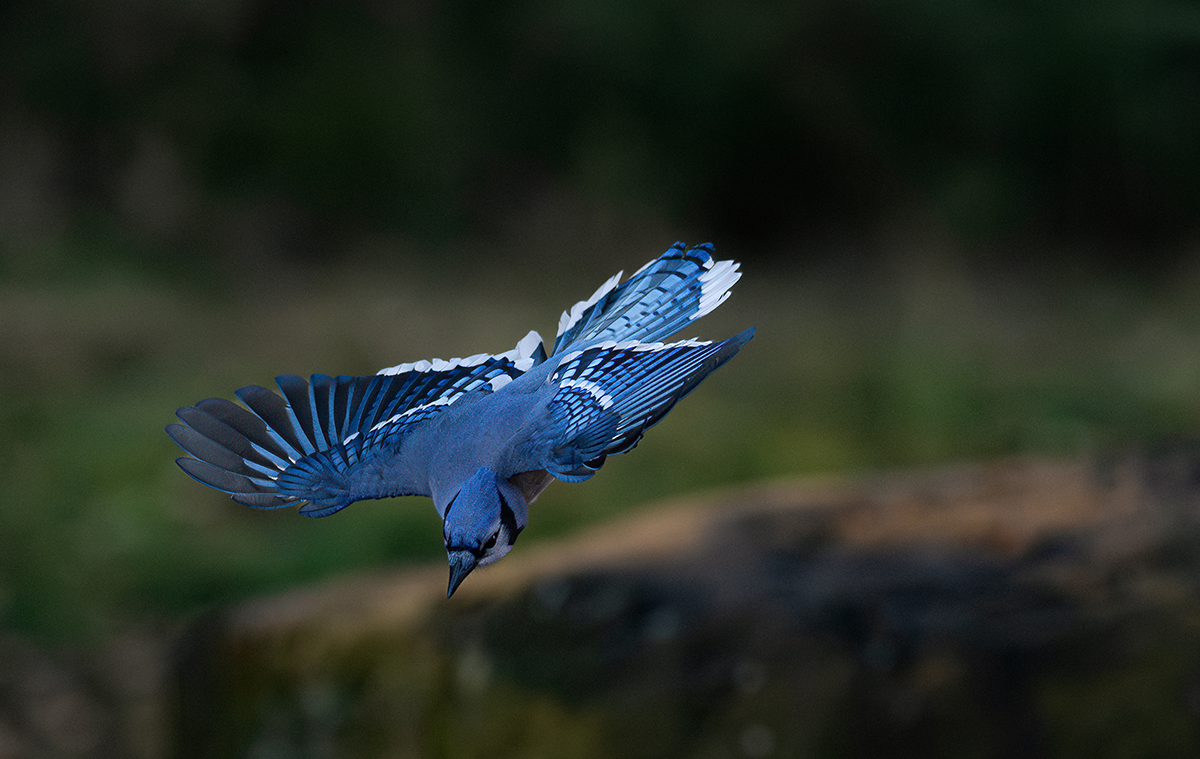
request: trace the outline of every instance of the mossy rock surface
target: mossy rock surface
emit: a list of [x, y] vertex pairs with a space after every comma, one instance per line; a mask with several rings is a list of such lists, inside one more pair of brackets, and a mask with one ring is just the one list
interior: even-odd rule
[[1195, 485], [1200, 455], [1186, 445], [1160, 456], [1069, 463], [1014, 461], [826, 484], [783, 483], [676, 503], [558, 544], [524, 549], [469, 578], [452, 600], [445, 600], [445, 567], [345, 579], [224, 610], [196, 623], [179, 645], [172, 687], [179, 694], [175, 744], [178, 757], [790, 757], [1200, 756], [1200, 520]]

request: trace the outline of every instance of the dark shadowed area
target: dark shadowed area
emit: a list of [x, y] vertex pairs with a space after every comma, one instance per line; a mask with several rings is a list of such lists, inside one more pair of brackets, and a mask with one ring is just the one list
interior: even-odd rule
[[[1196, 687], [1193, 463], [1152, 452], [1188, 450], [1200, 413], [1200, 7], [1163, 0], [1049, 1], [1023, 7], [928, 0], [616, 2], [47, 0], [0, 5], [0, 541], [0, 757], [155, 757], [203, 749], [210, 756], [603, 756], [628, 747], [611, 732], [650, 693], [685, 694], [654, 756], [1187, 755], [1200, 745]], [[228, 619], [333, 580], [354, 588], [364, 574], [401, 586], [444, 558], [437, 516], [427, 499], [364, 502], [323, 521], [241, 507], [180, 473], [164, 428], [178, 408], [286, 373], [366, 374], [402, 362], [509, 350], [530, 328], [552, 336], [559, 314], [617, 271], [632, 272], [680, 238], [744, 263], [731, 300], [681, 337], [724, 338], [756, 325], [757, 337], [627, 456], [613, 457], [593, 481], [548, 489], [510, 561], [653, 509], [654, 501], [786, 479], [839, 477], [886, 501], [891, 472], [1017, 458], [1076, 482], [1057, 465], [1140, 451], [1170, 470], [1171, 497], [1078, 496], [1083, 504], [1165, 509], [1187, 529], [1139, 534], [1126, 519], [1043, 524], [1034, 508], [983, 542], [967, 496], [927, 539], [924, 519], [901, 510], [878, 520], [878, 540], [809, 521], [770, 546], [755, 536], [716, 551], [735, 584], [778, 580], [731, 606], [693, 556], [602, 571], [560, 587], [535, 572], [492, 586], [484, 569], [466, 583], [503, 590], [425, 609], [404, 646], [383, 651], [342, 631], [317, 668], [334, 691], [294, 689], [304, 662], [287, 660], [288, 620], [225, 659], [246, 633]], [[606, 587], [622, 598], [669, 596], [698, 626], [690, 638], [646, 604], [602, 619], [640, 619], [652, 643], [710, 665], [671, 665], [595, 623], [556, 628], [577, 592], [603, 599]], [[774, 663], [811, 685], [773, 694], [757, 669]], [[550, 665], [564, 656], [591, 674], [613, 663], [611, 679], [575, 683]], [[231, 661], [248, 674], [200, 682], [194, 667]], [[1013, 638], [972, 638], [988, 614], [1004, 619]], [[782, 729], [780, 719], [813, 698], [825, 707]], [[487, 719], [458, 721], [486, 693]], [[722, 640], [759, 653], [720, 657]], [[1162, 708], [1119, 709], [1127, 696]], [[1049, 484], [1048, 513], [1063, 505]]]

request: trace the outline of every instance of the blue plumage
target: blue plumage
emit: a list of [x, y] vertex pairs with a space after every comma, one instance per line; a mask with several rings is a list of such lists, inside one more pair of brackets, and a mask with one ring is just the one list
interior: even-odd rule
[[282, 396], [254, 385], [235, 392], [246, 408], [222, 399], [209, 399], [176, 412], [183, 424], [168, 425], [167, 432], [189, 455], [176, 461], [189, 475], [249, 506], [271, 509], [300, 503], [302, 515], [324, 517], [358, 500], [406, 495], [430, 495], [442, 516], [451, 571], [450, 594], [472, 569], [503, 558], [527, 522], [527, 507], [553, 478], [574, 483], [593, 477], [607, 456], [626, 452], [683, 397], [752, 338], [752, 329], [724, 341], [659, 342], [722, 303], [741, 274], [733, 261], [714, 261], [709, 244], [688, 248], [678, 243], [621, 284], [620, 273], [562, 315], [552, 354], [547, 356], [540, 336], [532, 331], [507, 353], [402, 364], [368, 377], [314, 375], [308, 380], [290, 374], [276, 378]]

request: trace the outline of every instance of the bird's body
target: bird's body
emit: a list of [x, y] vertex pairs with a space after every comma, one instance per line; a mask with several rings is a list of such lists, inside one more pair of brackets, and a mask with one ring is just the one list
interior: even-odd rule
[[[487, 467], [507, 480], [519, 473], [539, 470], [541, 458], [528, 434], [546, 424], [553, 387], [543, 382], [535, 385], [537, 378], [526, 374], [495, 392], [467, 397], [449, 407], [434, 421], [413, 433], [410, 448], [418, 453], [411, 466], [426, 473], [428, 491], [443, 518], [450, 500], [461, 488], [463, 483], [480, 467]], [[487, 425], [473, 425], [475, 418], [488, 419]], [[385, 456], [387, 463], [395, 460]]]
[[313, 375], [310, 381], [288, 374], [277, 379], [284, 398], [256, 385], [236, 391], [246, 408], [214, 398], [177, 411], [184, 425], [170, 425], [166, 431], [192, 456], [176, 460], [189, 475], [247, 505], [265, 509], [303, 503], [302, 514], [318, 517], [331, 514], [358, 500], [409, 495], [431, 496], [442, 519], [451, 569], [450, 594], [472, 569], [503, 558], [527, 522], [528, 506], [554, 478], [575, 483], [591, 477], [609, 455], [626, 452], [683, 397], [752, 338], [753, 329], [718, 343], [697, 341], [657, 342], [721, 304], [740, 275], [733, 261], [714, 262], [709, 245], [686, 249], [680, 242], [619, 286], [620, 273], [562, 316], [552, 354], [547, 356], [541, 338], [531, 331], [513, 350], [499, 354], [401, 364], [369, 377]]

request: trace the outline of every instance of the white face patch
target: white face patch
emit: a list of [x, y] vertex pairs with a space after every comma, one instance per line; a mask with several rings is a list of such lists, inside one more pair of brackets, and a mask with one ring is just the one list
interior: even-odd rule
[[608, 410], [613, 404], [614, 400], [612, 396], [604, 391], [600, 386], [595, 383], [585, 379], [568, 379], [559, 383], [559, 388], [577, 388], [586, 391], [595, 399], [602, 409]]
[[504, 557], [510, 551], [515, 540], [510, 534], [508, 528], [502, 524], [498, 531], [496, 541], [494, 546], [486, 551], [482, 557], [481, 556], [476, 567], [486, 566], [495, 562]]

